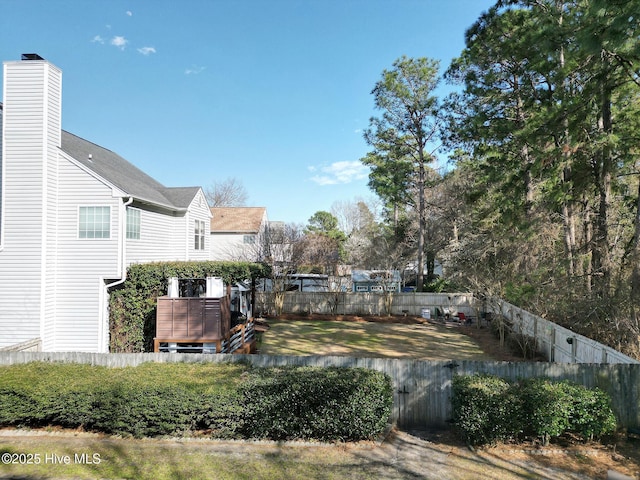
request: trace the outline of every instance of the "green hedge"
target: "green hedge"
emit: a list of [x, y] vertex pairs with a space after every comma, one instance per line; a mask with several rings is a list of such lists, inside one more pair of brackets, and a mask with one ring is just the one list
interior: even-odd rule
[[498, 376], [456, 376], [453, 380], [453, 393], [452, 404], [454, 424], [465, 440], [472, 444], [484, 444], [514, 436], [520, 433], [519, 421], [521, 416], [520, 401], [513, 394], [511, 384]]
[[167, 282], [170, 277], [189, 278], [221, 277], [226, 285], [242, 281], [270, 276], [270, 268], [262, 264], [246, 262], [198, 261], [200, 262], [158, 262], [132, 265], [128, 268], [126, 281], [110, 295], [110, 352], [115, 353], [134, 353], [146, 351], [152, 351], [155, 332], [156, 300], [158, 296], [166, 295], [167, 289]]
[[247, 417], [242, 430], [244, 436], [252, 438], [267, 438], [281, 440], [299, 439], [356, 440], [369, 438], [383, 431], [390, 415], [393, 398], [390, 378], [383, 373], [359, 368], [347, 369], [334, 367], [328, 368], [306, 367], [258, 369], [252, 373], [247, 383], [242, 386], [243, 396]]
[[611, 399], [606, 393], [596, 388], [592, 389], [566, 381], [556, 382], [547, 379], [535, 378], [512, 383], [501, 378], [490, 375], [474, 375], [470, 376], [455, 376], [453, 382], [453, 423], [463, 439], [472, 444], [485, 444], [500, 441], [517, 440], [523, 436], [539, 437], [546, 445], [551, 438], [568, 433], [574, 433], [587, 439], [615, 432], [616, 420], [611, 407]]
[[37, 427], [57, 426], [139, 437], [182, 435], [205, 431], [214, 438], [244, 438], [342, 440], [358, 440], [370, 438], [385, 429], [392, 403], [391, 382], [387, 375], [365, 369], [296, 367], [257, 369], [241, 364], [146, 364], [135, 368], [113, 369], [88, 365], [33, 363], [0, 368], [0, 426]]
[[[229, 365], [206, 365], [196, 366], [185, 364], [146, 364], [136, 368], [113, 369], [88, 365], [35, 363], [0, 368], [0, 426], [46, 427], [51, 425], [139, 437], [180, 434], [191, 431], [211, 428], [210, 413], [226, 411], [232, 397], [237, 397], [242, 373], [247, 370], [247, 366]], [[220, 436], [231, 436], [227, 431], [219, 431]]]

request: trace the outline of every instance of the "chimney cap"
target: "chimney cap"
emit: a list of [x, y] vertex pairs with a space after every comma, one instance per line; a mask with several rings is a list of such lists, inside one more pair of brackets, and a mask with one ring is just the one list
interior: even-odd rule
[[23, 61], [28, 60], [45, 60], [41, 56], [35, 53], [24, 53], [26, 54], [22, 54], [22, 58], [21, 58]]

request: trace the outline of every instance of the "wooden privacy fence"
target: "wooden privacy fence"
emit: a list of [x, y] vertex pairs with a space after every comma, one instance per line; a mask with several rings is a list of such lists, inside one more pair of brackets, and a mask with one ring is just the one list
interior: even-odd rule
[[624, 363], [640, 363], [636, 360], [594, 340], [585, 337], [506, 302], [500, 299], [490, 299], [486, 305], [486, 311], [490, 312], [499, 320], [501, 316], [511, 324], [511, 328], [516, 334], [520, 334], [531, 340], [532, 348], [543, 354], [549, 361], [563, 363], [601, 363], [605, 364]]
[[[436, 307], [442, 310], [446, 308], [453, 312], [461, 311], [467, 315], [476, 316], [475, 307], [476, 303], [472, 293], [434, 293], [350, 292], [295, 292], [285, 292], [282, 313], [292, 313], [383, 315], [422, 315], [424, 309], [428, 309], [431, 316], [435, 318], [435, 311]], [[256, 292], [256, 305], [254, 311], [259, 314], [272, 315], [276, 313], [274, 292]]]
[[394, 399], [391, 420], [402, 428], [426, 428], [446, 425], [451, 416], [452, 379], [455, 374], [487, 373], [513, 380], [521, 378], [542, 377], [558, 380], [570, 380], [590, 388], [596, 386], [611, 394], [614, 411], [620, 427], [640, 428], [640, 364], [611, 364], [607, 365], [510, 362], [458, 361], [432, 361], [326, 356], [297, 356], [180, 354], [154, 353], [125, 354], [14, 352], [0, 352], [0, 365], [6, 365], [36, 361], [81, 363], [114, 367], [135, 366], [145, 362], [212, 362], [216, 363], [233, 362], [245, 362], [262, 367], [290, 365], [319, 366], [358, 367], [382, 371], [392, 378]]

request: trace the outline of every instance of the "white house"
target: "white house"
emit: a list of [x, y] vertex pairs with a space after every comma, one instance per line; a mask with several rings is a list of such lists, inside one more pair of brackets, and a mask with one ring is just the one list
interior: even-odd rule
[[266, 232], [269, 224], [265, 207], [211, 207], [210, 232], [211, 236], [210, 249], [210, 256], [211, 260], [246, 261], [258, 261], [262, 259], [263, 247]]
[[3, 100], [0, 109], [2, 120], [2, 146], [0, 163], [0, 348], [39, 339], [43, 351], [108, 351], [108, 290], [125, 280], [126, 266], [138, 262], [173, 260], [209, 260], [209, 225], [211, 214], [201, 187], [173, 188], [165, 187], [115, 153], [61, 129], [61, 70], [35, 54], [23, 55], [22, 60], [5, 62]]

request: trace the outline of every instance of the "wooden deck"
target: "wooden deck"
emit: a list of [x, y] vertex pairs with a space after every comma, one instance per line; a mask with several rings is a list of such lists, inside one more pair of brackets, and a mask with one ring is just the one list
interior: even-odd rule
[[156, 321], [156, 335], [154, 339], [154, 352], [166, 352], [225, 353], [255, 353], [255, 326], [252, 320], [230, 329], [230, 301], [228, 296], [219, 298], [197, 297], [172, 297], [164, 296], [158, 298]]

